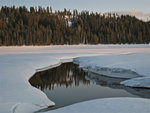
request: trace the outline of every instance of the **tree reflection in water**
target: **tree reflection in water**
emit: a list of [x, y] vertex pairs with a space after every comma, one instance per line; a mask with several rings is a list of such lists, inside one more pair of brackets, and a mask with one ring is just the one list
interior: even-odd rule
[[141, 89], [131, 88], [120, 85], [120, 82], [124, 80], [125, 79], [121, 79], [113, 78], [89, 72], [88, 73], [82, 70], [77, 64], [71, 63], [64, 63], [59, 66], [51, 69], [35, 73], [31, 79], [29, 81], [31, 85], [37, 88], [42, 90], [47, 96], [50, 100], [54, 101], [56, 105], [52, 108], [50, 109], [55, 109], [66, 106], [76, 103], [88, 100], [100, 98], [119, 97], [139, 97], [150, 98], [149, 93], [150, 95], [150, 90], [148, 89]]
[[90, 81], [85, 79], [85, 75], [88, 74], [82, 70], [78, 65], [71, 63], [64, 63], [59, 66], [55, 68], [50, 69], [45, 71], [35, 73], [31, 79], [29, 81], [31, 85], [38, 88], [42, 90], [49, 88], [49, 90], [53, 90], [55, 86], [62, 86], [62, 85], [66, 86], [66, 88], [70, 86], [71, 87], [74, 82], [75, 86], [79, 86], [79, 83], [86, 84], [86, 85], [90, 84]]

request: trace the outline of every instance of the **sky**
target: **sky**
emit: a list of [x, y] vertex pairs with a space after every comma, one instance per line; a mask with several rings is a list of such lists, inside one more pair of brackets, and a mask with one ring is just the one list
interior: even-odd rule
[[135, 11], [145, 13], [150, 13], [150, 0], [0, 0], [0, 7], [3, 6], [12, 6], [14, 5], [18, 7], [18, 6], [22, 6], [25, 5], [26, 7], [35, 6], [44, 6], [42, 7], [50, 6], [55, 10], [63, 10], [64, 8], [72, 10], [74, 9], [78, 9], [79, 11], [86, 10], [90, 11], [97, 12], [105, 13], [115, 11]]

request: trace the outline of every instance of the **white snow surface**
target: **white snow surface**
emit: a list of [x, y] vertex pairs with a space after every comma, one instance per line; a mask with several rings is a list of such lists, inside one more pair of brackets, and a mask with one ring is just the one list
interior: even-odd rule
[[150, 100], [148, 99], [132, 98], [107, 98], [103, 99], [98, 99], [85, 102], [79, 103], [66, 107], [51, 111], [45, 112], [48, 113], [150, 113]]
[[[127, 78], [131, 78], [138, 77], [142, 75], [147, 77], [150, 76], [149, 71], [150, 63], [148, 57], [150, 54], [150, 45], [77, 45], [70, 46], [66, 45], [63, 46], [33, 46], [11, 47], [0, 47], [0, 113], [31, 113], [39, 110], [51, 105], [54, 105], [54, 102], [50, 101], [44, 93], [37, 89], [31, 86], [28, 81], [31, 76], [37, 71], [39, 71], [54, 67], [59, 65], [63, 62], [72, 61], [73, 58], [77, 58], [76, 61], [80, 61], [82, 63], [81, 67], [84, 66], [90, 67], [93, 66], [93, 71], [98, 72], [99, 67], [105, 70], [106, 66], [108, 70], [113, 69], [115, 73], [117, 69], [129, 72], [131, 71], [127, 77]], [[96, 56], [94, 57], [89, 57], [79, 58], [82, 56]], [[104, 101], [102, 101], [98, 100], [92, 102], [100, 103]], [[142, 99], [138, 101], [144, 101], [148, 102], [148, 100]], [[133, 72], [135, 72], [132, 77], [130, 77]], [[120, 98], [120, 102], [121, 101], [125, 100]], [[96, 107], [97, 104], [93, 103]], [[121, 75], [117, 75], [118, 78]], [[121, 72], [116, 72], [119, 73]]]
[[150, 88], [150, 77], [138, 77], [140, 78], [136, 78], [130, 79], [122, 82], [120, 83], [126, 86], [134, 87], [145, 88]]
[[91, 72], [97, 73], [102, 75], [111, 76], [109, 77], [127, 78], [133, 78], [143, 76], [149, 76], [150, 78], [150, 53], [128, 53], [130, 54], [108, 55], [104, 55], [91, 57], [87, 57], [75, 58], [74, 61], [75, 63], [79, 64], [82, 68]]

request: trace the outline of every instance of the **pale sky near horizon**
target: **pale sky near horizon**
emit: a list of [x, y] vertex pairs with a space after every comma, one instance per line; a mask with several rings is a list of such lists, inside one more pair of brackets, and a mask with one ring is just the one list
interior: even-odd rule
[[76, 9], [80, 11], [85, 10], [97, 12], [103, 12], [101, 13], [116, 11], [134, 11], [146, 13], [150, 13], [150, 0], [0, 0], [0, 7], [3, 6], [11, 6], [15, 5], [16, 7], [20, 6], [24, 6], [23, 5], [29, 8], [31, 6], [40, 6], [45, 7], [50, 6], [55, 10], [63, 10], [64, 8], [69, 9], [71, 10]]

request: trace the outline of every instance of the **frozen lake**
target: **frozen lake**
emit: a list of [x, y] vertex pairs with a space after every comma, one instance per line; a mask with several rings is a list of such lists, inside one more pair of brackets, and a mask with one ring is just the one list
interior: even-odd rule
[[[55, 105], [56, 99], [52, 103], [50, 95], [48, 99], [48, 92], [53, 95], [52, 91], [56, 93], [57, 89], [61, 89], [57, 94], [59, 98], [64, 98], [63, 104], [66, 104], [67, 101], [65, 97], [70, 96], [66, 95], [64, 97], [63, 93], [67, 92], [65, 88], [68, 89], [73, 87], [78, 88], [81, 86], [87, 86], [88, 88], [93, 87], [88, 92], [82, 96], [87, 100], [91, 100], [85, 102], [79, 103], [69, 106], [64, 107], [59, 109], [53, 110], [48, 111], [48, 113], [52, 112], [69, 113], [71, 111], [75, 113], [78, 111], [78, 113], [86, 113], [90, 112], [99, 113], [99, 111], [105, 112], [110, 111], [115, 111], [115, 113], [121, 113], [116, 111], [120, 108], [124, 113], [134, 113], [132, 112], [140, 113], [144, 110], [146, 111], [143, 113], [150, 113], [149, 104], [150, 103], [149, 99], [150, 95], [149, 91], [150, 85], [149, 86], [150, 76], [150, 62], [149, 58], [150, 54], [150, 45], [87, 45], [69, 46], [68, 45], [64, 46], [30, 47], [0, 47], [0, 70], [1, 74], [0, 85], [0, 113], [29, 113], [33, 112]], [[73, 85], [66, 85], [66, 83], [61, 83], [61, 88], [59, 82], [54, 81], [53, 90], [48, 90], [50, 87], [44, 85], [42, 79], [37, 77], [37, 85], [40, 89], [43, 88], [43, 91], [47, 90], [47, 94], [43, 92], [35, 87], [32, 87], [30, 83], [29, 84], [29, 79], [38, 71], [49, 69], [51, 67], [55, 67], [62, 63], [72, 61], [77, 64], [85, 70], [86, 68], [90, 73], [85, 74], [85, 79], [91, 83], [86, 83], [82, 84], [82, 80], [80, 78], [79, 86], [75, 85], [74, 86], [75, 82], [70, 83]], [[85, 97], [92, 92], [95, 94], [100, 90], [92, 91], [96, 88], [91, 85], [95, 84], [99, 87], [103, 87], [103, 90], [99, 91], [102, 93], [104, 89], [121, 90], [134, 97], [115, 97], [117, 98], [110, 97], [110, 98], [99, 97], [95, 100], [86, 99]], [[123, 81], [119, 79], [115, 79], [112, 77], [120, 77], [130, 79]], [[108, 92], [103, 95], [114, 94], [109, 92]], [[42, 75], [42, 77], [48, 78], [47, 75]], [[70, 78], [72, 76], [71, 71], [69, 71]], [[56, 72], [63, 74], [61, 70]], [[78, 91], [80, 93], [83, 89], [87, 89], [83, 88]], [[129, 109], [131, 105], [135, 107], [130, 109]], [[120, 80], [122, 85], [118, 84]], [[110, 72], [103, 72], [107, 70]], [[101, 75], [106, 75], [110, 77], [108, 77]], [[62, 91], [63, 86], [65, 90]], [[106, 109], [109, 107], [113, 109]], [[91, 96], [89, 97], [96, 98]], [[65, 69], [63, 66], [63, 70]], [[42, 74], [43, 72], [39, 72]], [[117, 75], [115, 74], [117, 71]], [[143, 87], [143, 89], [139, 88]], [[56, 108], [58, 104], [57, 102]]]

